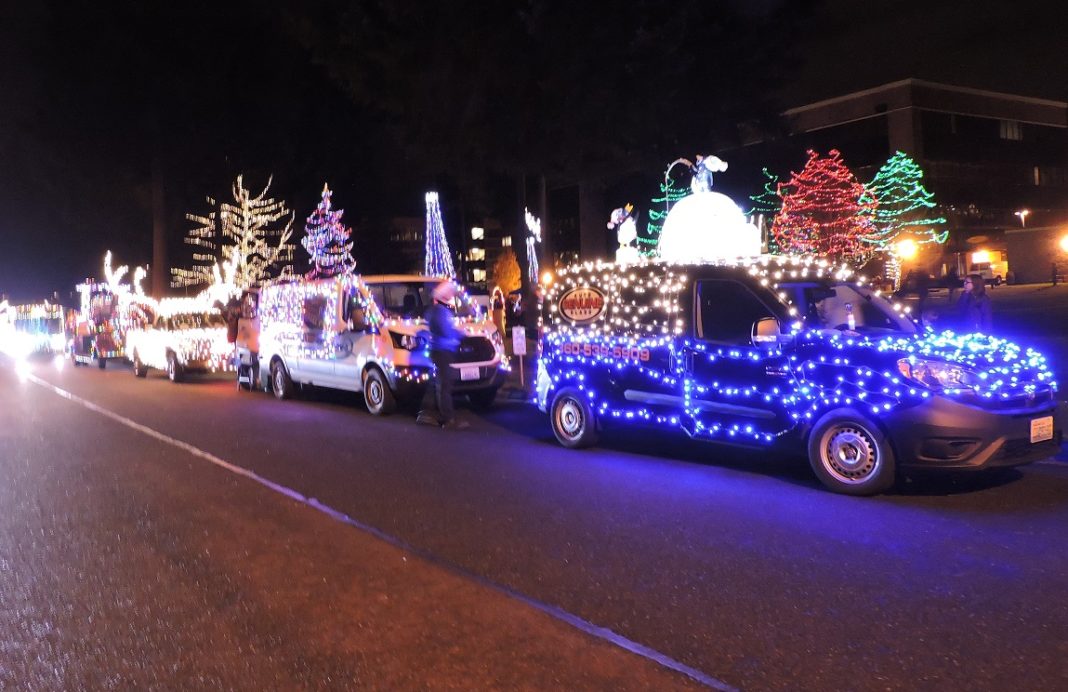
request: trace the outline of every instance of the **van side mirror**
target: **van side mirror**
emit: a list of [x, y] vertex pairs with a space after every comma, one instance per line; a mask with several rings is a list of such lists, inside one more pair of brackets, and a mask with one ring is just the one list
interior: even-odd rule
[[758, 320], [753, 324], [752, 333], [752, 342], [755, 346], [763, 348], [773, 348], [778, 345], [782, 334], [780, 328], [778, 320], [774, 317], [765, 317]]

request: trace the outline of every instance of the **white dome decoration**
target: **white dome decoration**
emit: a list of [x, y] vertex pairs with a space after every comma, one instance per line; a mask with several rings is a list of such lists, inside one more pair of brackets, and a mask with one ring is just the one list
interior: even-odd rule
[[671, 209], [664, 223], [658, 246], [660, 258], [667, 261], [684, 262], [725, 260], [759, 255], [761, 251], [761, 235], [759, 229], [748, 222], [740, 208], [727, 196], [716, 192], [708, 191], [692, 194], [678, 201]]

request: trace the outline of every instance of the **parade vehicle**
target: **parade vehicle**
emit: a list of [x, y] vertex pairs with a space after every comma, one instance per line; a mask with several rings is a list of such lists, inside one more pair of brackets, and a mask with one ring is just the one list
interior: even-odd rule
[[900, 468], [984, 469], [1025, 464], [1057, 454], [1063, 438], [1064, 414], [1056, 402], [1056, 382], [1042, 354], [992, 335], [922, 332], [906, 314], [849, 271], [814, 258], [760, 256], [756, 258], [696, 264], [654, 262], [633, 265], [587, 264], [560, 269], [546, 296], [545, 333], [537, 378], [537, 401], [561, 444], [574, 448], [595, 445], [599, 434], [618, 424], [641, 424], [681, 431], [698, 440], [806, 453], [816, 477], [832, 491], [865, 496], [890, 489]]
[[[133, 374], [142, 379], [152, 369], [164, 371], [172, 382], [182, 382], [187, 374], [228, 371], [234, 371], [233, 345], [228, 342], [226, 323], [218, 310], [204, 306], [194, 299], [164, 299], [159, 305], [159, 313], [154, 320], [140, 328], [130, 329], [126, 335], [126, 351], [133, 364]], [[185, 300], [193, 301], [185, 307], [176, 303]]]
[[[364, 276], [345, 274], [330, 278], [270, 282], [260, 288], [258, 306], [259, 330], [258, 349], [259, 380], [279, 398], [292, 397], [298, 384], [362, 392], [368, 411], [376, 415], [391, 413], [400, 404], [417, 405], [434, 370], [429, 351], [429, 336], [423, 314], [432, 303], [431, 291], [442, 279], [423, 275], [396, 275]], [[458, 326], [466, 333], [449, 376], [455, 379], [454, 392], [467, 395], [475, 407], [491, 406], [508, 370], [502, 339], [492, 321], [460, 291], [454, 304]]]
[[5, 302], [0, 305], [0, 339], [3, 343], [3, 350], [21, 357], [37, 354], [63, 354], [66, 347], [66, 330], [62, 306], [45, 301], [40, 303], [11, 305]]
[[77, 286], [81, 296], [81, 310], [71, 315], [71, 324], [70, 329], [72, 336], [70, 355], [75, 366], [96, 364], [101, 369], [105, 368], [109, 360], [124, 359], [125, 353], [122, 342], [123, 328], [121, 321], [120, 295], [106, 283], [100, 283], [90, 280]]

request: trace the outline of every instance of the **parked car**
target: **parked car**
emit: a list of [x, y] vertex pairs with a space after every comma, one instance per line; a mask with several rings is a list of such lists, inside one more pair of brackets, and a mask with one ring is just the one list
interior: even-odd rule
[[172, 382], [182, 382], [189, 373], [229, 371], [234, 370], [233, 347], [227, 340], [227, 330], [225, 320], [217, 310], [178, 312], [158, 316], [152, 323], [141, 328], [129, 330], [126, 335], [126, 348], [133, 365], [133, 372], [136, 377], [146, 377], [150, 369], [157, 369], [165, 372]]
[[975, 264], [970, 267], [970, 273], [977, 274], [981, 276], [986, 284], [990, 286], [1000, 286], [1003, 281], [1003, 277], [998, 267], [989, 262], [984, 262]]
[[[441, 279], [418, 275], [359, 276], [350, 274], [328, 279], [304, 279], [268, 283], [259, 290], [259, 378], [279, 399], [291, 397], [299, 384], [362, 392], [368, 411], [375, 415], [388, 414], [400, 404], [417, 404], [434, 369], [428, 353], [429, 339], [423, 314], [432, 302], [431, 291]], [[468, 396], [474, 406], [491, 406], [508, 370], [502, 339], [492, 321], [461, 292], [454, 305], [460, 326], [466, 333], [449, 376], [456, 380], [454, 391]]]
[[874, 494], [892, 487], [899, 468], [979, 469], [1024, 464], [1058, 453], [1063, 435], [1064, 415], [1056, 402], [1054, 377], [1041, 354], [1005, 340], [981, 335], [923, 332], [896, 307], [864, 284], [816, 259], [765, 257], [744, 262], [685, 266], [656, 263], [621, 270], [613, 265], [586, 264], [561, 270], [547, 295], [543, 349], [537, 376], [537, 400], [560, 443], [571, 448], [593, 445], [601, 432], [619, 424], [640, 424], [680, 431], [700, 440], [805, 453], [817, 478], [831, 490], [852, 495]]

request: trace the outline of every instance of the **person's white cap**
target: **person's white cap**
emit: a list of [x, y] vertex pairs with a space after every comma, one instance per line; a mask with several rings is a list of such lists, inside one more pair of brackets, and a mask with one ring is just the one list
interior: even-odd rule
[[446, 302], [450, 301], [455, 297], [456, 291], [456, 287], [452, 281], [447, 280], [439, 283], [432, 291], [432, 295], [435, 300]]

